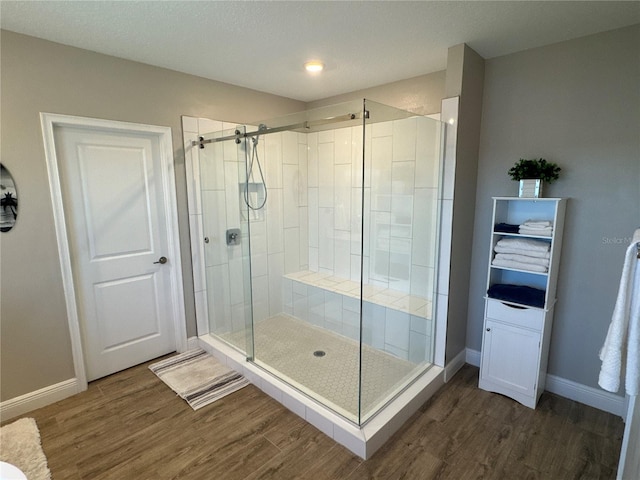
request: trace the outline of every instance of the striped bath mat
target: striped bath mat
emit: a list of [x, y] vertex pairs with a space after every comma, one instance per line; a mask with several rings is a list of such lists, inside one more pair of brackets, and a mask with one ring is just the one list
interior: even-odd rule
[[203, 407], [248, 385], [248, 381], [245, 377], [222, 364], [203, 350], [199, 349], [186, 352], [150, 365], [149, 369], [190, 405], [195, 410]]

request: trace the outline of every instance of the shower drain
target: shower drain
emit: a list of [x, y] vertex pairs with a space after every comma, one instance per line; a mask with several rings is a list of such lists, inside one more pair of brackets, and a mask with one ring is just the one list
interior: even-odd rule
[[313, 354], [316, 357], [322, 357], [326, 355], [326, 352], [321, 350], [316, 350], [318, 351], [314, 351]]

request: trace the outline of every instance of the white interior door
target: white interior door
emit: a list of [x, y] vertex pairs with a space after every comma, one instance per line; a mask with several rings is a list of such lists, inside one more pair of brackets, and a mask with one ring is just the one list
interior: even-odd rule
[[171, 244], [168, 226], [170, 215], [164, 178], [167, 173], [162, 164], [161, 136], [156, 133], [141, 131], [133, 126], [129, 129], [88, 127], [80, 125], [54, 125], [53, 134], [69, 248], [69, 253], [87, 380], [96, 379], [176, 350], [175, 316], [176, 312], [175, 272], [180, 269], [179, 258], [174, 257], [178, 247]]

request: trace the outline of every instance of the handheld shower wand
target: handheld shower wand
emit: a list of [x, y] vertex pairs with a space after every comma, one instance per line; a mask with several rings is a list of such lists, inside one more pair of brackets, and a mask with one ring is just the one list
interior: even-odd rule
[[[249, 168], [247, 172], [247, 183], [244, 194], [245, 205], [252, 210], [260, 210], [266, 205], [268, 193], [265, 180], [258, 155], [257, 146], [259, 141], [260, 133], [251, 137], [252, 145]], [[264, 197], [260, 205], [255, 206], [249, 201], [248, 188], [248, 184], [253, 175], [254, 164], [257, 164], [260, 178], [259, 183], [263, 184], [264, 192]], [[265, 131], [268, 127], [264, 124], [260, 124], [258, 128], [258, 132]]]

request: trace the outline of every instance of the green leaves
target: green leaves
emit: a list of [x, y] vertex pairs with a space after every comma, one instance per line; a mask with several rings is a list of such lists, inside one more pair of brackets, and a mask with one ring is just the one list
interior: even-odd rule
[[550, 183], [559, 178], [559, 173], [562, 169], [554, 163], [548, 162], [544, 159], [540, 158], [541, 159], [521, 159], [507, 172], [515, 182], [524, 179], [541, 179], [546, 182]]

